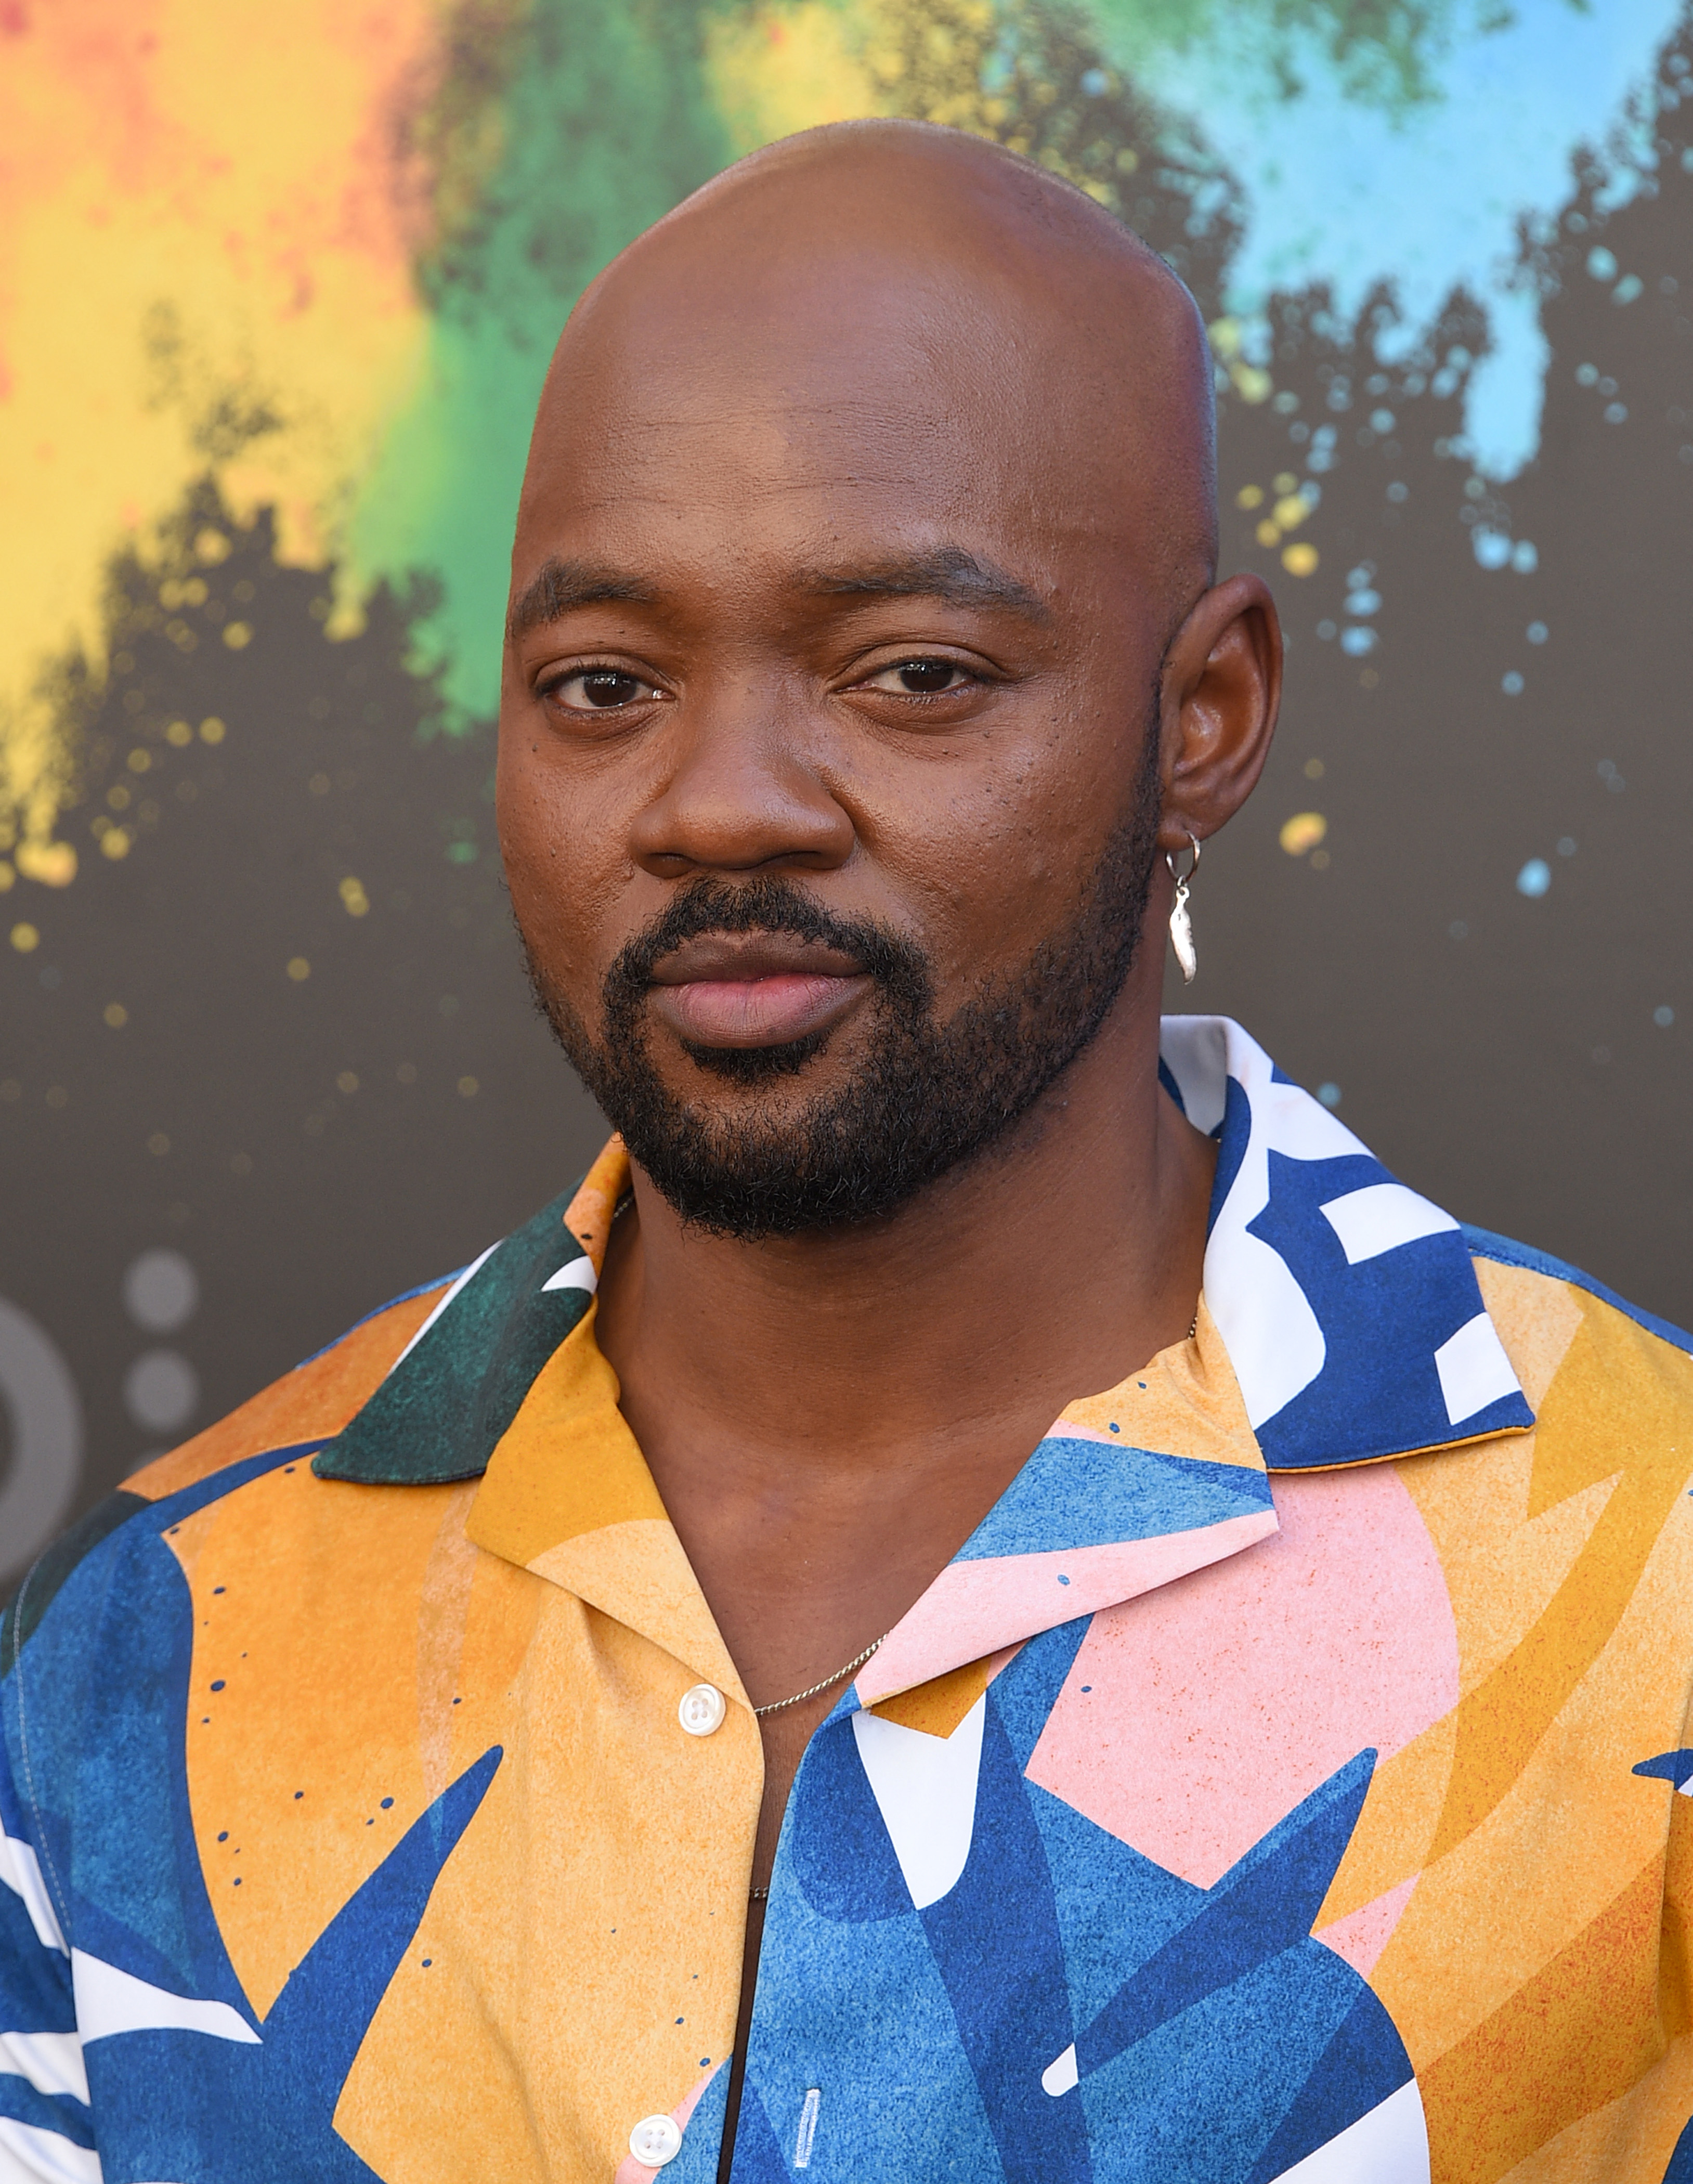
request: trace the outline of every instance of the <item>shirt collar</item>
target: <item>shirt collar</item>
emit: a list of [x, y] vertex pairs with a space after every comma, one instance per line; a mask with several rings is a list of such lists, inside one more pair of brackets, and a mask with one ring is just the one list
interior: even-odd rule
[[[1364, 1462], [1530, 1427], [1534, 1419], [1484, 1307], [1459, 1224], [1394, 1179], [1333, 1114], [1286, 1078], [1238, 1025], [1222, 1018], [1167, 1018], [1160, 1074], [1191, 1121], [1220, 1140], [1198, 1329], [1114, 1390], [1069, 1404], [983, 1524], [859, 1674], [857, 1697], [866, 1705], [1232, 1554], [1277, 1529], [1268, 1473]], [[320, 1476], [373, 1484], [433, 1484], [485, 1474], [467, 1526], [470, 1538], [640, 1631], [735, 1696], [745, 1695], [618, 1402], [617, 1379], [593, 1340], [593, 1296], [628, 1159], [615, 1138], [575, 1193], [549, 1207], [458, 1277], [366, 1406], [313, 1462]]]
[[1265, 1458], [1273, 1471], [1324, 1468], [1420, 1451], [1534, 1425], [1533, 1414], [1484, 1306], [1462, 1229], [1452, 1217], [1398, 1182], [1331, 1112], [1290, 1081], [1239, 1026], [1223, 1017], [1182, 1017], [1163, 1022], [1161, 1074], [1192, 1123], [1220, 1139], [1203, 1285]]

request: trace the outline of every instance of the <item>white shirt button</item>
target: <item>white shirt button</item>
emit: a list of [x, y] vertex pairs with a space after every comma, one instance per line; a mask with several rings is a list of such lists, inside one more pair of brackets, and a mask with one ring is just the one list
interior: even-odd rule
[[674, 2159], [682, 2148], [683, 2133], [671, 2115], [660, 2114], [647, 2117], [635, 2126], [629, 2137], [629, 2148], [637, 2161], [652, 2169], [660, 2168]]
[[700, 1737], [710, 1736], [718, 1729], [726, 1717], [727, 1702], [721, 1691], [708, 1682], [701, 1682], [685, 1692], [678, 1706], [678, 1718], [682, 1730], [691, 1736]]

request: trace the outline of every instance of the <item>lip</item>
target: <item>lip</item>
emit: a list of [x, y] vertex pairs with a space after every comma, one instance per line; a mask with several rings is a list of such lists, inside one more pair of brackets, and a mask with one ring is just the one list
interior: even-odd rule
[[655, 1014], [683, 1041], [708, 1047], [749, 1049], [790, 1043], [838, 1022], [869, 989], [870, 978], [855, 960], [837, 950], [777, 934], [704, 935], [682, 944], [654, 971], [651, 1000]]

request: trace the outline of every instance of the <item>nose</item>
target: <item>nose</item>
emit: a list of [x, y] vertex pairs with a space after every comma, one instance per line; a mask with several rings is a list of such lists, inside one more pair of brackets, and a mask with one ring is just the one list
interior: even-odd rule
[[835, 795], [788, 708], [776, 694], [752, 682], [734, 689], [692, 693], [678, 709], [672, 729], [672, 762], [634, 822], [630, 846], [636, 862], [654, 877], [673, 880], [697, 872], [732, 873], [786, 866], [809, 871], [836, 870], [850, 857], [857, 837], [852, 816]]

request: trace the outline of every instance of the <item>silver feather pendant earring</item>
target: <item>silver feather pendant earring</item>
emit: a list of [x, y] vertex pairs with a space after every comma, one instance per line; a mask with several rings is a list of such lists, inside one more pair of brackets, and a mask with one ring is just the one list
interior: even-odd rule
[[1167, 852], [1166, 861], [1175, 883], [1175, 897], [1169, 920], [1171, 941], [1185, 983], [1190, 985], [1197, 972], [1197, 956], [1188, 905], [1190, 884], [1200, 860], [1201, 843], [1189, 833], [1188, 838], [1192, 850], [1192, 861], [1184, 876], [1178, 872], [1174, 855]]

